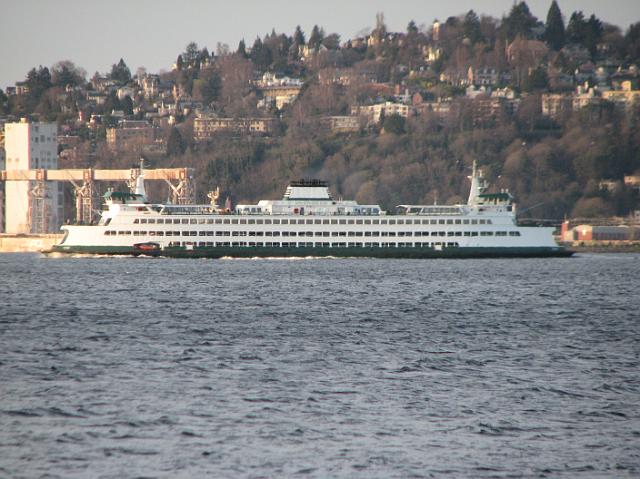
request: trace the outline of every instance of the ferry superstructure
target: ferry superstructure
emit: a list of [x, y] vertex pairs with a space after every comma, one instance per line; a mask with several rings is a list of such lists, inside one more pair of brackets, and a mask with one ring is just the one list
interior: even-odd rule
[[389, 215], [378, 205], [361, 205], [354, 201], [337, 200], [333, 198], [326, 183], [318, 180], [291, 181], [282, 200], [263, 200], [255, 204], [239, 204], [232, 211], [220, 209], [215, 203], [216, 195], [210, 205], [178, 205], [149, 203], [146, 198], [143, 174], [138, 178], [135, 193], [108, 192], [104, 195], [105, 208], [97, 225], [63, 225], [64, 239], [51, 251], [67, 253], [116, 254], [145, 254], [174, 257], [305, 257], [314, 256], [416, 258], [461, 257], [512, 257], [568, 256], [572, 253], [557, 245], [553, 237], [553, 227], [518, 226], [512, 196], [507, 192], [485, 194], [487, 184], [474, 163], [469, 199], [465, 205], [399, 205], [399, 214]]

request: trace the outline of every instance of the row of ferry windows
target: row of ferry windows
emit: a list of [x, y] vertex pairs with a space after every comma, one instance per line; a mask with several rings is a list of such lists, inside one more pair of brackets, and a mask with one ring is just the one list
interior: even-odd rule
[[384, 231], [380, 232], [362, 231], [315, 232], [309, 231], [304, 232], [272, 231], [199, 231], [123, 231], [108, 230], [103, 234], [108, 235], [162, 236], [253, 236], [314, 237], [409, 237], [414, 236], [418, 237], [423, 236], [473, 237], [482, 236], [521, 236], [519, 231], [446, 231], [425, 231], [388, 232]]
[[332, 248], [347, 247], [364, 247], [368, 248], [389, 247], [434, 247], [439, 246], [454, 247], [458, 247], [460, 243], [454, 242], [407, 242], [391, 243], [385, 242], [377, 243], [355, 242], [337, 242], [333, 243], [325, 242], [232, 242], [215, 242], [171, 241], [169, 246], [224, 247], [328, 247]]
[[344, 225], [348, 224], [369, 225], [421, 224], [425, 225], [430, 224], [434, 225], [439, 224], [492, 224], [491, 219], [254, 219], [232, 218], [184, 218], [180, 219], [164, 218], [135, 218], [133, 224], [287, 224]]

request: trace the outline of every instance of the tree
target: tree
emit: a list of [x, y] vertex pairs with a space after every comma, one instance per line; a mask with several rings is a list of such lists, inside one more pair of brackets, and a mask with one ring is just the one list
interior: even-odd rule
[[640, 60], [640, 22], [631, 25], [630, 26], [625, 36], [626, 50], [627, 57], [631, 63]]
[[182, 54], [178, 55], [176, 62], [176, 68], [178, 71], [182, 71], [184, 65], [184, 61], [182, 55], [180, 55]]
[[548, 87], [548, 76], [544, 68], [540, 67], [532, 70], [528, 76], [523, 83], [523, 89], [526, 91], [531, 92], [536, 90], [545, 89]]
[[545, 39], [550, 47], [554, 50], [558, 51], [564, 46], [565, 40], [565, 28], [561, 12], [556, 0], [553, 1], [548, 11], [545, 28]]
[[201, 77], [201, 93], [204, 104], [207, 105], [214, 101], [218, 99], [220, 93], [221, 87], [221, 81], [218, 72], [211, 70], [207, 70]]
[[246, 45], [244, 39], [242, 39], [239, 43], [236, 53], [244, 58], [247, 58], [246, 47]]
[[537, 18], [532, 15], [526, 3], [524, 1], [513, 5], [508, 16], [503, 19], [502, 27], [508, 40], [511, 41], [520, 35], [526, 38], [532, 38], [532, 29], [537, 25]]
[[340, 44], [340, 37], [337, 33], [332, 33], [324, 38], [322, 41], [322, 45], [326, 47], [327, 49], [332, 50], [336, 50], [339, 48]]
[[398, 135], [405, 133], [405, 118], [396, 113], [392, 114], [392, 115], [384, 117], [383, 124], [384, 131], [388, 133], [392, 133]]
[[187, 145], [182, 136], [179, 130], [175, 127], [173, 127], [170, 132], [167, 141], [167, 156], [178, 156], [184, 154], [187, 148]]
[[298, 46], [301, 46], [305, 44], [305, 37], [303, 32], [302, 31], [300, 26], [298, 24], [294, 33], [293, 40], [294, 44]]
[[64, 60], [57, 63], [51, 67], [51, 80], [55, 86], [66, 87], [67, 85], [76, 86], [82, 85], [86, 80], [87, 73], [84, 69], [77, 66], [70, 60]]
[[131, 80], [131, 73], [129, 69], [122, 58], [121, 58], [117, 64], [112, 65], [110, 76], [111, 79], [120, 83], [125, 84]]
[[134, 107], [133, 101], [129, 95], [126, 95], [121, 102], [121, 106], [123, 111], [125, 115], [133, 115], [133, 105]]
[[582, 45], [589, 50], [592, 56], [597, 52], [597, 45], [601, 40], [604, 30], [602, 22], [592, 14], [588, 20], [584, 20], [584, 15], [580, 10], [572, 13], [567, 27], [566, 34], [567, 40], [571, 43], [577, 43]]
[[316, 25], [314, 25], [311, 35], [308, 42], [309, 49], [317, 49], [320, 45], [324, 37], [324, 30]]
[[480, 26], [480, 21], [476, 13], [471, 9], [465, 16], [463, 23], [463, 32], [464, 36], [470, 40], [472, 44], [474, 44], [482, 40], [482, 36]]
[[184, 62], [191, 66], [195, 64], [200, 52], [197, 43], [193, 42], [187, 43], [187, 45], [183, 54], [182, 53]]
[[416, 25], [414, 20], [411, 20], [407, 26], [407, 33], [408, 35], [412, 34], [416, 34], [418, 33], [418, 29]]

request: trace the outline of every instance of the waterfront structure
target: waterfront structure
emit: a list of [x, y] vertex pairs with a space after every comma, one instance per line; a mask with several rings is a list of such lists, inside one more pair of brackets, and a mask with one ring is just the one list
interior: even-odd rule
[[325, 256], [415, 258], [449, 257], [536, 256], [567, 256], [572, 254], [556, 244], [552, 236], [553, 228], [521, 226], [517, 224], [511, 195], [507, 192], [487, 194], [485, 181], [474, 165], [468, 202], [463, 205], [399, 205], [397, 215], [387, 215], [378, 204], [361, 205], [354, 201], [335, 200], [324, 181], [312, 180], [291, 182], [281, 200], [263, 200], [255, 204], [238, 204], [235, 209], [220, 209], [216, 203], [218, 192], [210, 193], [211, 205], [150, 204], [146, 199], [143, 174], [137, 177], [135, 193], [107, 192], [105, 196], [106, 208], [96, 226], [63, 225], [64, 239], [52, 251], [67, 253], [127, 254], [146, 254], [181, 257], [292, 257]]
[[57, 142], [57, 123], [28, 122], [25, 118], [19, 122], [5, 124], [5, 159], [7, 171], [20, 170], [37, 170], [35, 181], [31, 180], [8, 182], [5, 186], [5, 232], [11, 234], [33, 234], [57, 232], [63, 219], [61, 190], [56, 182], [44, 181], [44, 170], [58, 169]]

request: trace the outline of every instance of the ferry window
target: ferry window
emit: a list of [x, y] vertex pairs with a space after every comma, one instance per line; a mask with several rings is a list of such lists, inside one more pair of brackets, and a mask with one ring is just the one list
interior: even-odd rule
[[384, 232], [380, 232], [380, 236], [386, 237], [387, 235], [388, 237], [388, 232], [382, 231]]
[[454, 232], [453, 231], [449, 231], [448, 233], [447, 231], [447, 236], [454, 236]]
[[255, 220], [256, 224], [263, 224], [263, 220], [262, 219], [259, 219]]
[[361, 219], [359, 219], [354, 222], [357, 224], [361, 224], [359, 225], [363, 224], [363, 220]]
[[485, 224], [485, 220], [484, 219], [480, 219], [479, 222], [479, 224]]
[[471, 224], [475, 224], [473, 225], [477, 224], [477, 220], [476, 219], [472, 219], [471, 222]]
[[349, 219], [348, 221], [348, 225], [349, 224], [353, 225], [354, 224], [354, 220], [353, 219]]
[[373, 234], [369, 231], [365, 231], [367, 232], [364, 232], [364, 236], [367, 237], [371, 237], [372, 235]]
[[455, 222], [455, 224], [461, 224], [461, 220], [460, 219], [456, 219]]
[[189, 222], [191, 223], [189, 224], [197, 224], [198, 220], [195, 218], [191, 218]]
[[[199, 218], [197, 221], [198, 224], [204, 224], [206, 223], [206, 219], [202, 218]], [[153, 220], [149, 220], [150, 224], [152, 221]]]
[[471, 236], [471, 233], [469, 231], [465, 231], [464, 234], [464, 236], [469, 237]]
[[138, 219], [134, 219], [133, 223], [135, 224], [139, 224], [140, 220]]
[[[180, 219], [173, 219], [173, 225], [174, 224], [180, 224]], [[171, 219], [167, 219], [168, 222], [171, 222], [172, 221]]]
[[453, 220], [451, 219], [447, 219], [446, 222], [446, 224], [453, 224]]
[[327, 237], [330, 236], [330, 232], [326, 231], [325, 231], [323, 232], [322, 233], [323, 237]]
[[273, 236], [280, 236], [280, 232], [278, 231], [274, 231], [273, 234]]
[[269, 219], [265, 219], [264, 222], [264, 224], [270, 224], [273, 222]]
[[208, 224], [213, 224], [214, 222], [214, 220], [212, 219], [207, 219], [206, 222]]
[[158, 224], [164, 224], [164, 219], [160, 218], [162, 219], [157, 219], [156, 222]]
[[323, 219], [322, 222], [322, 224], [330, 224], [330, 220], [326, 219]]
[[396, 235], [396, 233], [394, 232], [389, 232], [389, 236], [391, 237], [395, 237]]
[[487, 219], [486, 222], [486, 224], [492, 224], [492, 220], [491, 219]]
[[156, 234], [158, 236], [164, 236], [164, 232], [162, 231], [157, 231]]
[[352, 237], [355, 236], [355, 232], [353, 231], [349, 231], [348, 234], [348, 236]]
[[[245, 219], [240, 219], [239, 222], [239, 224], [247, 224], [247, 220]], [[237, 224], [236, 222], [235, 224]]]
[[230, 224], [231, 220], [229, 219], [223, 219], [223, 224], [228, 224], [226, 225]]
[[331, 219], [330, 222], [333, 226], [334, 225], [338, 224], [338, 220], [334, 219]]
[[444, 219], [440, 219], [439, 221], [438, 219], [438, 224], [445, 224], [445, 220]]
[[322, 232], [317, 232], [319, 231], [315, 232], [315, 236], [320, 236], [320, 237], [322, 236]]
[[520, 232], [518, 231], [510, 231], [509, 234], [509, 236], [520, 236]]
[[154, 219], [148, 219], [148, 223], [151, 224], [155, 224], [156, 222], [156, 220]]
[[141, 220], [140, 218], [140, 224], [145, 224], [147, 223], [147, 219], [146, 218], [142, 218]]
[[437, 220], [433, 219], [432, 219], [428, 222], [432, 225], [438, 224]]
[[339, 220], [339, 224], [344, 225], [348, 222], [345, 221], [347, 220], [341, 219]]
[[477, 231], [473, 231], [472, 233], [471, 231], [471, 235], [472, 237], [476, 237], [478, 236], [478, 232]]
[[276, 225], [281, 223], [279, 219], [273, 219], [273, 224]]
[[[281, 224], [287, 224], [290, 222], [286, 219], [282, 219], [281, 222]], [[275, 221], [277, 221], [276, 219]]]
[[238, 220], [236, 219], [232, 219], [231, 222], [231, 224], [238, 224]]
[[214, 222], [216, 224], [222, 224], [222, 219], [215, 219]]
[[460, 231], [456, 231], [455, 234], [455, 236], [462, 236], [462, 232]]
[[396, 220], [388, 220], [388, 224], [390, 225], [394, 225], [396, 224]]
[[183, 224], [189, 224], [189, 220], [187, 219], [182, 219], [181, 222]]
[[494, 234], [497, 236], [507, 236], [507, 232], [505, 231], [499, 231]]
[[320, 219], [316, 219], [312, 222], [315, 224], [322, 224], [322, 220]]
[[373, 221], [372, 219], [372, 224], [374, 225], [378, 225], [380, 224], [380, 220], [374, 219]]
[[469, 224], [469, 220], [468, 219], [464, 219], [463, 222], [463, 224]]

